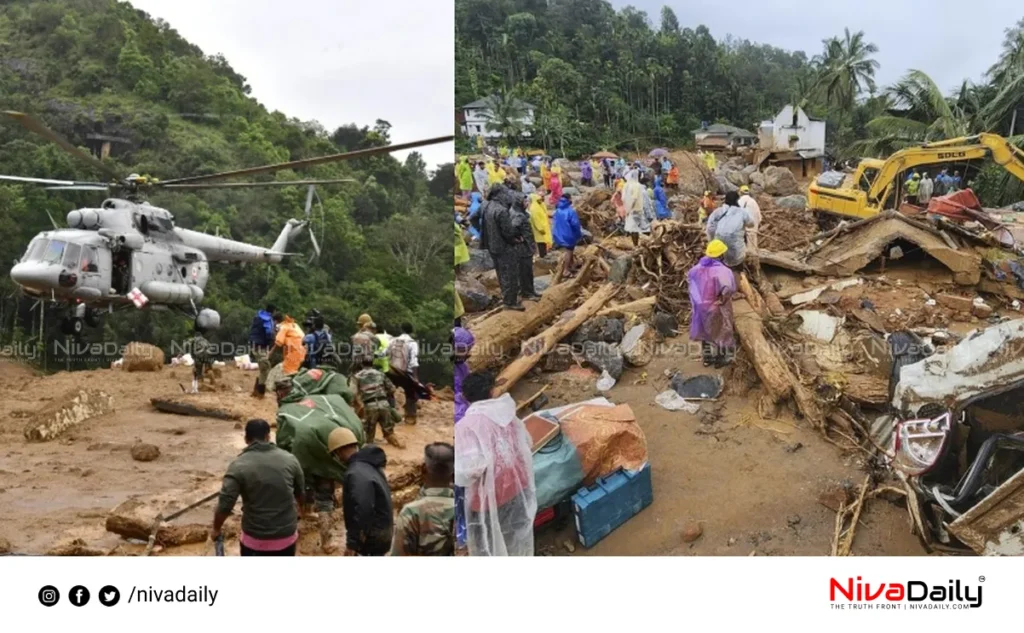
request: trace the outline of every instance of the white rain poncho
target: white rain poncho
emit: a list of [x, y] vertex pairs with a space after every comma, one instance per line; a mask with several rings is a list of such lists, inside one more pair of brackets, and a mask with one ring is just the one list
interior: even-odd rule
[[533, 525], [537, 510], [531, 441], [524, 425], [516, 416], [516, 404], [510, 395], [506, 394], [499, 398], [472, 403], [456, 428], [455, 437], [456, 454], [455, 485], [465, 488], [465, 501], [468, 552], [470, 556], [532, 556], [534, 552]]
[[746, 246], [745, 240], [747, 227], [752, 227], [756, 226], [751, 214], [746, 208], [723, 205], [709, 216], [707, 221], [706, 232], [709, 241], [717, 239], [725, 243], [728, 249], [723, 257], [723, 262], [729, 266], [737, 266], [745, 260]]
[[625, 185], [622, 192], [622, 198], [625, 210], [624, 232], [629, 233], [649, 233], [651, 228], [650, 224], [654, 217], [653, 206], [650, 202], [644, 186], [639, 183], [636, 169], [627, 172]]

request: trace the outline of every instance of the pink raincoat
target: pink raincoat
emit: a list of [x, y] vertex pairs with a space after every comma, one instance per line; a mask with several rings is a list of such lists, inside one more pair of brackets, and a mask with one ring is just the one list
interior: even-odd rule
[[553, 171], [551, 172], [549, 179], [549, 189], [550, 193], [549, 200], [551, 205], [556, 205], [563, 193], [563, 190], [559, 174]]
[[733, 272], [719, 260], [705, 256], [687, 274], [692, 310], [690, 332], [690, 341], [705, 341], [720, 346], [734, 346], [734, 322], [731, 297], [736, 290], [736, 280]]

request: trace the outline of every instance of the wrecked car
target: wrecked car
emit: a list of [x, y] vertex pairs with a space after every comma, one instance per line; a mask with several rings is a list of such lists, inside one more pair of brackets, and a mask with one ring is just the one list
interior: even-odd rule
[[1024, 318], [977, 330], [952, 347], [900, 368], [892, 402], [899, 418], [894, 427], [892, 467], [904, 475], [917, 493], [921, 519], [933, 539], [950, 546], [964, 545], [981, 555], [1024, 555]]

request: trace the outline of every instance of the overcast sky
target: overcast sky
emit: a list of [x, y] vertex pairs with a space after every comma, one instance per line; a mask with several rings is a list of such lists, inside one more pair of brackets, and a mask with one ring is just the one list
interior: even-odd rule
[[[253, 90], [251, 94], [268, 108], [302, 120], [316, 120], [329, 130], [348, 123], [372, 126], [378, 117], [392, 123], [391, 140], [398, 143], [449, 135], [453, 132], [454, 90], [454, 6], [451, 0], [390, 0], [386, 3], [346, 0], [129, 0], [134, 6], [168, 22], [178, 33], [209, 55], [222, 53], [237, 72], [246, 77]], [[450, 143], [419, 149], [429, 167], [453, 160], [454, 146]], [[401, 152], [394, 155], [403, 161], [408, 152]]]
[[957, 87], [964, 78], [978, 81], [1000, 53], [1004, 30], [1024, 16], [1024, 3], [1019, 0], [970, 0], [963, 2], [940, 0], [857, 0], [853, 2], [828, 2], [801, 0], [610, 0], [617, 9], [630, 5], [647, 12], [656, 29], [660, 22], [661, 6], [672, 6], [682, 27], [706, 26], [717, 40], [728, 35], [792, 50], [803, 50], [810, 57], [822, 51], [821, 39], [842, 34], [845, 26], [853, 32], [864, 30], [867, 41], [878, 45], [876, 80], [881, 88], [896, 81], [909, 69], [924, 70], [945, 90]]

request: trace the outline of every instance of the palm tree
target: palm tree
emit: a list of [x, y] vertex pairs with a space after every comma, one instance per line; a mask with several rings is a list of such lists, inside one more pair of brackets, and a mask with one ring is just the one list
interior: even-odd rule
[[498, 91], [489, 100], [490, 109], [486, 117], [488, 121], [486, 125], [487, 130], [500, 133], [506, 142], [515, 143], [525, 132], [523, 121], [527, 112], [524, 104], [513, 96], [503, 91]]
[[1011, 136], [1015, 133], [1018, 121], [1018, 111], [1024, 103], [1024, 18], [1014, 26], [1006, 30], [1003, 45], [1003, 50], [997, 62], [988, 70], [987, 74], [996, 93], [983, 110], [983, 117], [989, 129], [1000, 129], [1005, 125]]
[[824, 89], [827, 101], [839, 107], [848, 114], [852, 109], [855, 99], [866, 88], [869, 93], [875, 91], [874, 73], [880, 64], [870, 56], [879, 51], [875, 44], [865, 42], [863, 30], [853, 34], [846, 28], [842, 39], [835, 37], [823, 41], [825, 51], [812, 60], [818, 71], [818, 86]]
[[913, 70], [885, 91], [892, 104], [885, 114], [876, 117], [867, 124], [869, 138], [854, 143], [852, 148], [865, 154], [884, 155], [909, 146], [972, 134], [978, 130], [977, 115], [980, 109], [977, 88], [965, 82], [954, 98], [947, 98], [927, 74], [919, 70]]

